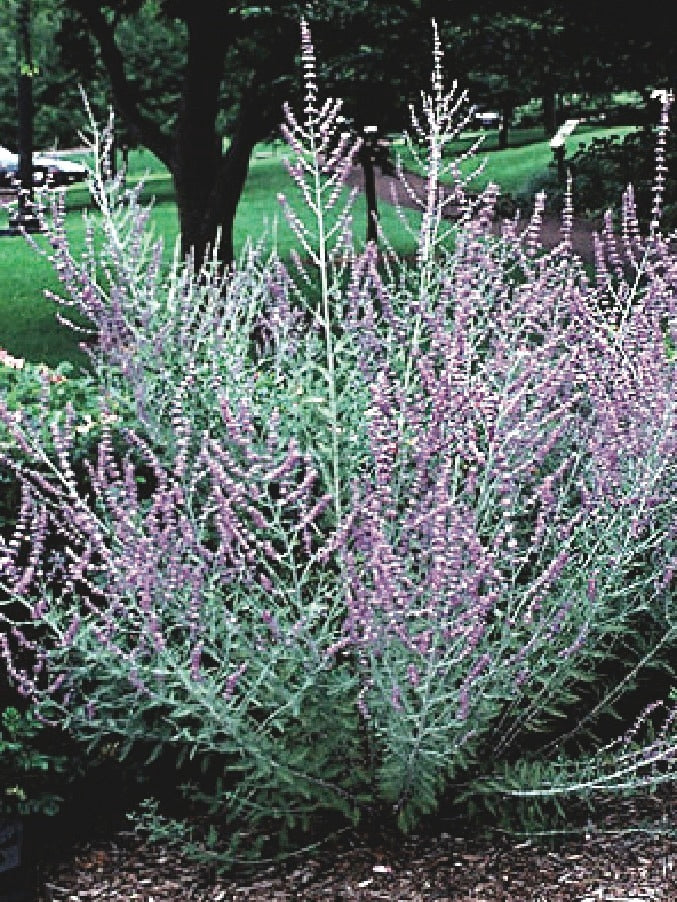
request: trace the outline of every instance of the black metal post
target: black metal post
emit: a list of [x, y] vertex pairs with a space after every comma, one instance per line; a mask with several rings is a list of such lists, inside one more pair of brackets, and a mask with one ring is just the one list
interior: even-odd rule
[[33, 189], [33, 107], [32, 80], [35, 73], [31, 50], [31, 0], [19, 0], [17, 8], [17, 81], [18, 145], [18, 162], [19, 190], [17, 215], [10, 220], [10, 228], [14, 231], [24, 231], [34, 232], [39, 230], [39, 222], [33, 211], [34, 196]]
[[377, 141], [376, 126], [363, 128], [363, 143], [358, 154], [358, 158], [362, 166], [365, 184], [365, 193], [367, 212], [367, 222], [366, 241], [376, 243], [378, 235], [377, 226], [378, 214], [374, 167]]
[[564, 143], [560, 144], [562, 145], [554, 147], [554, 153], [557, 170], [558, 180], [560, 184], [565, 185], [567, 177], [565, 158], [566, 150]]

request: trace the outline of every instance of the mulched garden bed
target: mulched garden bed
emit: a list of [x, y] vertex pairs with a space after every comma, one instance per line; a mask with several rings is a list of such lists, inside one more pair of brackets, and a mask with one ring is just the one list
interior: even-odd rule
[[208, 869], [180, 859], [166, 848], [147, 845], [130, 831], [121, 832], [104, 841], [81, 845], [62, 861], [40, 865], [39, 902], [66, 902], [70, 900], [124, 900], [128, 902], [258, 900], [390, 900], [451, 900], [485, 902], [591, 902], [598, 900], [654, 900], [677, 901], [677, 792], [673, 786], [651, 797], [607, 803], [580, 832], [556, 844], [535, 838], [523, 840], [497, 835], [491, 840], [456, 835], [462, 830], [432, 832], [407, 838], [385, 836], [375, 841], [352, 832], [321, 847], [308, 850], [285, 865], [262, 866], [259, 871], [218, 879]]

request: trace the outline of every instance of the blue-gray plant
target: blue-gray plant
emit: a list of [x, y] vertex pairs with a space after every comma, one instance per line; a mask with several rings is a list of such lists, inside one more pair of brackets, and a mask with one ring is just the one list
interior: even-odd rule
[[[84, 481], [74, 475], [71, 458], [79, 417], [72, 405], [52, 420], [52, 446], [47, 450], [39, 421], [17, 416], [0, 401], [0, 416], [20, 449], [22, 502], [14, 535], [0, 540], [6, 632], [0, 643], [10, 677], [46, 720], [57, 721], [94, 746], [117, 738], [125, 750], [150, 742], [221, 762], [223, 778], [211, 793], [211, 808], [230, 822], [224, 863], [269, 831], [312, 826], [332, 811], [355, 821], [375, 810], [410, 830], [462, 776], [466, 795], [590, 795], [674, 780], [677, 708], [665, 699], [661, 722], [653, 704], [613, 743], [595, 744], [595, 726], [642, 668], [674, 648], [677, 470], [675, 257], [660, 222], [667, 97], [658, 141], [654, 207], [648, 235], [640, 233], [629, 189], [620, 238], [608, 226], [597, 240], [597, 270], [591, 278], [571, 248], [571, 203], [565, 206], [560, 247], [545, 254], [539, 244], [542, 196], [524, 230], [510, 220], [497, 238], [491, 232], [497, 185], [474, 198], [444, 149], [463, 127], [466, 96], [444, 88], [436, 30], [432, 90], [411, 113], [417, 151], [427, 163], [427, 191], [416, 196], [423, 213], [415, 265], [397, 260], [383, 235], [359, 254], [353, 246], [346, 180], [359, 145], [340, 133], [340, 100], [318, 101], [311, 35], [302, 23], [306, 102], [302, 118], [285, 109], [289, 175], [314, 217], [311, 229], [286, 197], [279, 199], [300, 243], [290, 262], [249, 246], [235, 268], [223, 273], [214, 254], [199, 271], [177, 257], [167, 273], [137, 195], [106, 179], [105, 162], [93, 173], [92, 188], [101, 208], [104, 248], [74, 260], [57, 210], [52, 252], [67, 298], [93, 325], [92, 365], [100, 384], [102, 436]], [[600, 664], [623, 649], [631, 658], [624, 673], [558, 734], [557, 718], [582, 699]], [[533, 732], [543, 734], [543, 748], [528, 755], [522, 745]], [[463, 214], [453, 228], [442, 217], [449, 202]], [[644, 648], [633, 633], [640, 622], [652, 641]]]

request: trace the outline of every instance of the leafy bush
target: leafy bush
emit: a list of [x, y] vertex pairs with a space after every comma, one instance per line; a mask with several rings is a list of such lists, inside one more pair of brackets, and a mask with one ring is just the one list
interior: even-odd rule
[[[72, 364], [64, 362], [52, 371], [42, 364], [36, 365], [8, 353], [0, 348], [0, 394], [5, 415], [31, 426], [35, 430], [46, 453], [43, 463], [49, 470], [51, 456], [54, 451], [51, 423], [63, 418], [69, 409], [78, 410], [78, 423], [74, 439], [73, 463], [77, 464], [91, 453], [101, 436], [102, 405], [98, 383], [85, 373], [75, 377]], [[0, 531], [16, 524], [20, 498], [20, 482], [17, 478], [17, 452], [22, 453], [23, 460], [33, 459], [31, 452], [16, 446], [4, 422], [0, 422]], [[11, 450], [11, 462], [6, 458]]]
[[30, 710], [22, 713], [16, 707], [6, 707], [0, 715], [0, 800], [0, 815], [14, 814], [25, 815], [34, 813], [55, 814], [58, 810], [62, 798], [53, 791], [55, 783], [68, 769], [68, 759], [63, 755], [49, 754], [40, 748], [40, 739], [45, 730]]
[[[399, 262], [385, 239], [357, 255], [349, 233], [350, 203], [341, 192], [359, 145], [336, 135], [341, 102], [318, 103], [310, 34], [302, 23], [307, 103], [302, 122], [287, 107], [282, 131], [295, 157], [287, 164], [293, 182], [316, 218], [314, 231], [280, 198], [301, 247], [289, 264], [249, 247], [232, 271], [222, 272], [215, 255], [199, 266], [177, 260], [166, 274], [137, 196], [103, 179], [108, 138], [92, 186], [102, 212], [104, 251], [74, 262], [56, 210], [53, 259], [69, 299], [97, 328], [91, 356], [104, 410], [95, 457], [83, 460], [84, 482], [73, 471], [79, 413], [51, 417], [52, 446], [46, 448], [41, 428], [0, 407], [1, 418], [16, 441], [23, 500], [13, 537], [0, 545], [4, 597], [26, 613], [0, 641], [10, 677], [50, 721], [61, 723], [93, 748], [112, 741], [126, 754], [141, 745], [152, 757], [171, 748], [202, 761], [215, 783], [186, 786], [189, 798], [208, 807], [213, 830], [187, 847], [231, 865], [245, 848], [254, 859], [271, 834], [278, 840], [331, 818], [393, 820], [407, 831], [435, 808], [445, 790], [463, 782], [465, 797], [591, 795], [674, 779], [676, 707], [624, 715], [624, 734], [602, 743], [599, 727], [646, 666], [675, 650], [674, 578], [677, 471], [674, 272], [668, 244], [658, 228], [645, 239], [635, 227], [630, 195], [625, 200], [625, 255], [638, 266], [629, 279], [610, 232], [599, 242], [597, 275], [591, 280], [571, 250], [567, 204], [560, 248], [543, 255], [538, 244], [541, 197], [526, 233], [490, 234], [497, 187], [491, 184], [477, 199], [467, 193], [455, 161], [443, 162], [465, 96], [444, 93], [437, 37], [432, 92], [412, 116], [428, 175], [415, 265]], [[457, 178], [451, 201], [464, 212], [457, 226], [443, 228], [438, 178], [447, 171]], [[159, 822], [150, 804], [143, 822], [158, 835], [181, 830]], [[49, 548], [54, 533], [65, 542], [57, 554]]]
[[[643, 129], [631, 133], [622, 138], [614, 137], [593, 140], [589, 146], [578, 150], [567, 162], [573, 177], [573, 208], [583, 216], [602, 218], [608, 209], [612, 209], [617, 223], [621, 220], [620, 200], [628, 185], [632, 185], [640, 224], [645, 230], [649, 225], [654, 196], [655, 173], [655, 136], [650, 129]], [[677, 227], [677, 183], [674, 172], [677, 161], [677, 136], [673, 112], [670, 131], [667, 136], [664, 164], [666, 168], [661, 173], [664, 180], [661, 223], [666, 232]], [[558, 183], [553, 164], [553, 175], [544, 187], [547, 191], [552, 207], [561, 211], [564, 201], [564, 188]]]

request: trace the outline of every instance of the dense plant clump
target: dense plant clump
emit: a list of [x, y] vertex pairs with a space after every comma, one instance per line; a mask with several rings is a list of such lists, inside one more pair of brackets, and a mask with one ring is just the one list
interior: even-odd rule
[[[674, 653], [677, 474], [675, 258], [659, 225], [663, 178], [659, 167], [648, 236], [637, 225], [632, 191], [626, 192], [620, 239], [608, 224], [596, 241], [597, 267], [592, 278], [572, 251], [570, 191], [558, 249], [544, 254], [538, 242], [542, 195], [523, 234], [512, 220], [491, 237], [497, 185], [474, 197], [445, 149], [465, 125], [465, 94], [444, 90], [436, 31], [432, 90], [411, 117], [427, 179], [415, 265], [399, 262], [383, 236], [360, 253], [353, 244], [344, 184], [360, 145], [338, 131], [340, 100], [317, 100], [314, 53], [306, 23], [301, 25], [306, 101], [303, 120], [286, 107], [283, 134], [290, 148], [289, 174], [315, 221], [307, 226], [285, 196], [279, 199], [300, 243], [290, 262], [249, 246], [234, 269], [223, 272], [216, 253], [197, 268], [177, 257], [167, 273], [137, 196], [97, 169], [91, 183], [102, 214], [103, 250], [72, 258], [60, 210], [53, 211], [51, 255], [69, 304], [91, 321], [95, 341], [88, 346], [100, 399], [96, 448], [73, 466], [81, 415], [72, 404], [50, 413], [48, 373], [40, 412], [17, 412], [2, 398], [0, 418], [16, 444], [1, 459], [18, 474], [22, 494], [13, 530], [0, 540], [3, 633], [0, 646], [10, 678], [44, 720], [62, 724], [93, 748], [115, 740], [122, 756], [137, 746], [201, 759], [215, 782], [185, 788], [221, 826], [191, 848], [216, 847], [223, 865], [260, 853], [268, 835], [309, 828], [326, 816], [391, 818], [408, 831], [458, 782], [467, 798], [588, 796], [674, 780], [677, 707], [666, 698], [629, 714], [621, 704], [645, 668]], [[602, 741], [599, 723], [618, 708], [622, 735]], [[463, 211], [455, 226], [442, 225], [445, 203]], [[145, 822], [158, 835], [167, 831], [150, 804]], [[440, 199], [440, 176], [452, 175], [455, 188]], [[110, 133], [96, 153], [106, 159]]]
[[[79, 411], [79, 419], [76, 430], [74, 462], [78, 462], [92, 452], [101, 436], [101, 409], [98, 384], [90, 375], [74, 376], [72, 363], [64, 362], [52, 371], [43, 364], [34, 364], [12, 355], [0, 347], [0, 390], [3, 403], [9, 415], [41, 423], [40, 439], [43, 447], [53, 453], [52, 434], [49, 424], [61, 415], [68, 404]], [[0, 530], [6, 530], [16, 522], [20, 486], [16, 478], [17, 452], [20, 451], [3, 421], [0, 425], [0, 451], [6, 454], [11, 450], [13, 462], [0, 464]], [[32, 452], [28, 452], [25, 462], [32, 460]], [[49, 414], [44, 416], [45, 406]]]

